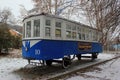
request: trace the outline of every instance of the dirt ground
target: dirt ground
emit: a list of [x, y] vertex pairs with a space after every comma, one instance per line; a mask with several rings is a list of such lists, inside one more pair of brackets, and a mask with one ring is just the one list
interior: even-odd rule
[[22, 56], [22, 52], [21, 51], [23, 50], [19, 49], [9, 49], [8, 53], [0, 53], [0, 57], [4, 57], [13, 58], [21, 58]]

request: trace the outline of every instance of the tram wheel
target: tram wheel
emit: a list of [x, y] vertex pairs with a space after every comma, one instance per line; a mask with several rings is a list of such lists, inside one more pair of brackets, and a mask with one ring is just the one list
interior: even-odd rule
[[77, 54], [76, 57], [79, 59], [77, 60], [81, 60], [81, 54]]
[[97, 58], [98, 54], [99, 53], [92, 53], [92, 60], [95, 60]]
[[62, 62], [62, 66], [64, 69], [69, 67], [71, 63], [71, 59], [67, 57], [64, 57]]
[[28, 59], [28, 63], [29, 65], [31, 61], [29, 60], [31, 59]]
[[52, 64], [52, 60], [46, 60], [46, 64], [47, 66], [51, 66]]

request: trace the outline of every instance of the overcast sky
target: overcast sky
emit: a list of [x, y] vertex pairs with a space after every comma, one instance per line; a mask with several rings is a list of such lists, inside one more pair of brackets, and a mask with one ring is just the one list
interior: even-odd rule
[[13, 14], [16, 18], [20, 15], [20, 5], [24, 5], [27, 10], [29, 10], [33, 8], [33, 5], [32, 0], [0, 0], [0, 9], [9, 8], [10, 8]]
[[[20, 5], [24, 5], [25, 9], [29, 10], [33, 8], [33, 4], [32, 0], [0, 0], [0, 9], [9, 8], [10, 8], [12, 12], [16, 19], [17, 18], [18, 18], [19, 15], [20, 17]], [[84, 17], [82, 16], [81, 15], [81, 20], [79, 20], [81, 22], [89, 25], [86, 21]], [[75, 18], [72, 19], [76, 19], [74, 20], [78, 21], [78, 19], [73, 16], [71, 16]]]

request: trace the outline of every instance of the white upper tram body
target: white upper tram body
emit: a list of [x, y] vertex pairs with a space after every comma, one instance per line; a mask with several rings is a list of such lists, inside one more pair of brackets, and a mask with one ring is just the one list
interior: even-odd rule
[[96, 41], [98, 42], [102, 35], [101, 32], [95, 29], [88, 27], [90, 26], [83, 25], [83, 24], [72, 21], [62, 18], [59, 17], [46, 14], [45, 15], [39, 14], [40, 15], [35, 15], [29, 16], [23, 20], [24, 25], [23, 34], [23, 40], [28, 40], [26, 39], [32, 40], [36, 40], [40, 39], [39, 40], [43, 39], [58, 40], [64, 40], [79, 41], [92, 42], [96, 42]]

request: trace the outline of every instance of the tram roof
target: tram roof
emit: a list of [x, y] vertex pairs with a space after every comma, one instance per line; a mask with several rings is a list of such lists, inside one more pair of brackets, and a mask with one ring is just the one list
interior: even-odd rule
[[42, 15], [54, 18], [60, 19], [74, 23], [82, 26], [87, 27], [91, 29], [96, 30], [101, 32], [101, 31], [97, 29], [84, 24], [82, 24], [82, 23], [71, 20], [69, 20], [65, 18], [60, 17], [60, 16], [48, 14], [46, 13], [41, 13], [39, 14], [33, 14], [28, 16], [23, 19], [23, 21], [26, 19], [37, 16], [41, 16]]

